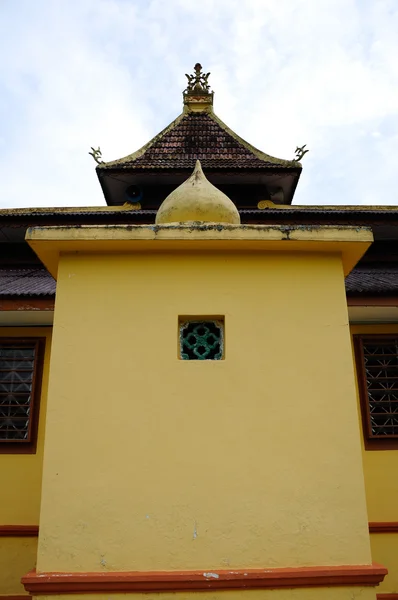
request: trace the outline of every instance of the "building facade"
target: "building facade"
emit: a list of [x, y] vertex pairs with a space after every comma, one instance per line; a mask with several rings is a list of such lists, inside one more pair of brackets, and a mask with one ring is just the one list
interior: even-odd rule
[[29, 596], [110, 598], [123, 593], [132, 598], [184, 596], [240, 596], [305, 599], [398, 598], [398, 257], [396, 249], [398, 211], [397, 207], [297, 206], [291, 204], [300, 175], [303, 148], [292, 162], [271, 157], [242, 140], [215, 115], [207, 76], [197, 64], [183, 94], [183, 113], [143, 148], [120, 160], [104, 163], [96, 150], [97, 172], [107, 205], [96, 208], [0, 210], [0, 466], [2, 494], [0, 512], [0, 599], [15, 600]]

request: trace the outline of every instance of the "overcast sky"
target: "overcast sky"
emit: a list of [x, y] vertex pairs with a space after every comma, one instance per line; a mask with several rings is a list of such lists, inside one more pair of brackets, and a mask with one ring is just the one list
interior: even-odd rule
[[104, 205], [92, 157], [87, 154], [91, 146], [101, 146], [104, 161], [116, 159], [139, 149], [182, 111], [182, 91], [195, 62], [201, 62], [215, 93], [214, 108], [219, 117], [242, 137], [266, 153], [285, 159], [293, 159], [295, 147], [306, 143], [310, 151], [304, 158], [302, 175], [293, 203], [299, 204], [398, 204], [398, 0], [0, 0], [0, 44], [1, 48], [0, 83], [0, 207], [35, 206]]

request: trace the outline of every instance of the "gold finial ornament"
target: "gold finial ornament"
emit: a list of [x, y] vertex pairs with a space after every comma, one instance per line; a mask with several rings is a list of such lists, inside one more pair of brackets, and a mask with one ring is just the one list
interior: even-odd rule
[[210, 91], [210, 87], [208, 83], [208, 78], [210, 73], [206, 74], [202, 73], [202, 67], [199, 62], [194, 65], [195, 74], [190, 75], [186, 74], [188, 81], [188, 85], [185, 91], [187, 93], [207, 93]]
[[213, 100], [214, 92], [210, 91], [210, 87], [208, 80], [210, 73], [203, 73], [201, 63], [196, 63], [194, 67], [194, 74], [186, 74], [188, 82], [187, 88], [184, 90], [183, 95], [184, 105], [188, 110], [195, 111], [211, 110]]
[[164, 200], [159, 209], [156, 216], [156, 224], [206, 222], [232, 224], [240, 224], [240, 215], [234, 203], [222, 192], [208, 181], [204, 174], [199, 160], [197, 160], [195, 168], [190, 177], [182, 184], [178, 187]]

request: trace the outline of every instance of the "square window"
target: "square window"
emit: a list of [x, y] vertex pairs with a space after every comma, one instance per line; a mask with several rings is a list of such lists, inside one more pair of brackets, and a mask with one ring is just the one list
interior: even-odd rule
[[354, 336], [360, 397], [365, 444], [367, 449], [382, 448], [398, 448], [398, 334], [394, 335], [360, 335]]
[[35, 452], [38, 421], [38, 411], [40, 394], [44, 341], [40, 338], [23, 339], [17, 338], [0, 339], [0, 452]]
[[213, 319], [213, 320], [196, 317], [197, 318], [186, 318], [180, 319], [179, 326], [179, 340], [180, 344], [179, 353], [179, 357], [183, 360], [222, 360], [224, 353], [224, 321], [220, 319]]

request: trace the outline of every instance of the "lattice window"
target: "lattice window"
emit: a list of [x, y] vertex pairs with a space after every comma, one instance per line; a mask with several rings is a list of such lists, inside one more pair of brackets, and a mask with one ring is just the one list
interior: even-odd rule
[[371, 336], [356, 336], [357, 362], [365, 437], [369, 440], [386, 441], [396, 440], [398, 443], [398, 333], [397, 335]]
[[[32, 451], [32, 447], [35, 443], [40, 386], [43, 342], [41, 339], [22, 339], [14, 338], [5, 340], [0, 338], [0, 452], [7, 448], [11, 449], [20, 446], [23, 451]], [[26, 450], [28, 445], [31, 450]]]
[[185, 320], [180, 323], [180, 357], [184, 360], [220, 360], [223, 358], [224, 332], [224, 325], [222, 321], [218, 320]]

